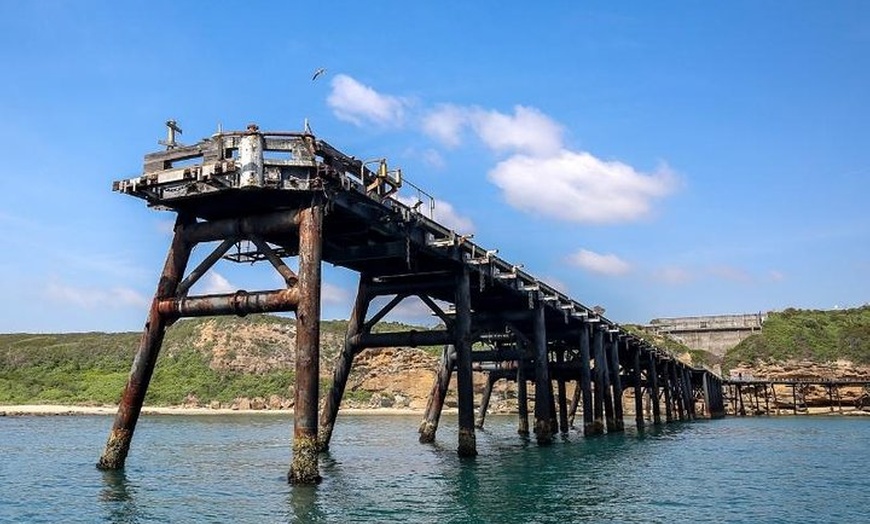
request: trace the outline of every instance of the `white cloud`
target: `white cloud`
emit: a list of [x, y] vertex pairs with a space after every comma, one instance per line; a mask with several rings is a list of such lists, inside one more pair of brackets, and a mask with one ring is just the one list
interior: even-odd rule
[[471, 219], [459, 214], [451, 204], [442, 200], [436, 200], [434, 214], [434, 219], [443, 225], [461, 234], [474, 233], [475, 227]]
[[562, 126], [535, 108], [518, 105], [514, 107], [514, 115], [506, 115], [497, 111], [489, 111], [477, 109], [472, 113], [471, 124], [476, 133], [487, 146], [496, 151], [509, 151], [541, 156], [556, 154], [562, 148]]
[[469, 109], [449, 104], [439, 106], [436, 110], [434, 110], [424, 117], [422, 122], [423, 130], [426, 134], [435, 139], [447, 147], [457, 147], [461, 142], [461, 134], [463, 129], [469, 122]]
[[692, 273], [685, 269], [673, 266], [668, 267], [664, 267], [657, 270], [653, 273], [653, 277], [658, 280], [670, 284], [684, 284], [694, 279]]
[[148, 303], [148, 299], [138, 292], [132, 289], [123, 287], [116, 287], [105, 289], [90, 287], [78, 287], [56, 282], [50, 282], [43, 291], [47, 298], [55, 302], [69, 304], [86, 309], [129, 307], [144, 308]]
[[[642, 172], [623, 162], [601, 160], [589, 152], [572, 150], [564, 144], [564, 126], [535, 107], [515, 105], [511, 114], [474, 106], [441, 104], [423, 116], [420, 123], [423, 132], [447, 148], [455, 148], [463, 142], [463, 133], [468, 129], [488, 148], [507, 157], [488, 173], [490, 181], [500, 188], [508, 204], [522, 211], [571, 222], [604, 224], [636, 221], [649, 215], [655, 201], [672, 193], [677, 187], [677, 178], [665, 164], [652, 173]], [[365, 121], [385, 125], [401, 121], [409, 104], [407, 99], [381, 94], [346, 75], [338, 75], [332, 82], [333, 89], [327, 101], [339, 118], [361, 125]], [[445, 159], [430, 149], [422, 159], [431, 165], [442, 167]]]
[[636, 220], [649, 214], [653, 200], [668, 195], [676, 185], [675, 177], [665, 166], [652, 175], [637, 171], [629, 165], [616, 161], [603, 161], [586, 152], [575, 152], [563, 149], [558, 154], [545, 158], [517, 155], [499, 163], [489, 174], [490, 180], [501, 189], [507, 202], [512, 206], [524, 211], [568, 221], [590, 223], [616, 223]]
[[[475, 229], [473, 221], [469, 218], [458, 213], [453, 206], [447, 201], [435, 199], [435, 204], [434, 213], [431, 218], [442, 225], [461, 234], [473, 233]], [[407, 206], [414, 207], [417, 203], [417, 199], [412, 197], [403, 196], [399, 196], [398, 200]], [[424, 197], [426, 200], [420, 208], [420, 212], [428, 216], [428, 198]]]
[[461, 143], [463, 130], [469, 126], [486, 146], [497, 152], [524, 153], [534, 155], [549, 155], [558, 152], [562, 145], [563, 128], [555, 121], [535, 108], [518, 105], [514, 107], [514, 115], [506, 114], [493, 110], [488, 110], [477, 107], [467, 107], [445, 104], [425, 116], [422, 123], [424, 132], [447, 147], [456, 147]]
[[333, 111], [337, 118], [350, 122], [358, 126], [362, 126], [366, 123], [372, 123], [384, 126], [397, 126], [402, 124], [405, 110], [410, 103], [407, 99], [379, 93], [373, 89], [344, 74], [339, 74], [331, 81], [332, 90], [327, 99], [327, 103]]
[[592, 272], [612, 276], [617, 276], [625, 274], [631, 270], [631, 265], [613, 254], [600, 254], [584, 249], [582, 249], [569, 257], [569, 262], [575, 265]]
[[233, 293], [239, 289], [239, 288], [231, 283], [224, 277], [212, 269], [196, 285], [199, 294], [205, 295], [220, 294], [226, 294]]

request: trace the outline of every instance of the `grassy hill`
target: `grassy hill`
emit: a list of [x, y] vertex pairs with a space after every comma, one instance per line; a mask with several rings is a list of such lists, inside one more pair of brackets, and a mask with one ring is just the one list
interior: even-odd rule
[[864, 365], [870, 364], [870, 305], [859, 308], [827, 311], [790, 309], [769, 313], [760, 333], [751, 336], [725, 354], [723, 365], [726, 370], [742, 363], [752, 365], [767, 361], [807, 360], [819, 363], [831, 362], [841, 359]]
[[[148, 405], [179, 405], [192, 394], [205, 403], [215, 400], [227, 403], [238, 397], [267, 397], [274, 394], [292, 398], [291, 388], [294, 383], [295, 341], [295, 320], [269, 315], [252, 315], [244, 318], [220, 317], [179, 321], [168, 330], [146, 400]], [[0, 334], [0, 404], [33, 403], [85, 404], [113, 404], [119, 400], [141, 333], [77, 333], [73, 334]], [[321, 372], [325, 373], [331, 369], [333, 359], [342, 346], [347, 321], [324, 321], [321, 326]], [[414, 327], [392, 323], [383, 323], [378, 326], [381, 330], [406, 330]], [[328, 386], [328, 373], [321, 381], [324, 388]]]

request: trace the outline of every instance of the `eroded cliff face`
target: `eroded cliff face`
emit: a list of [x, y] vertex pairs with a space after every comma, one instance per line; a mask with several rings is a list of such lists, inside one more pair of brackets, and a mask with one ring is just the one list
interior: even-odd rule
[[[355, 358], [342, 403], [342, 407], [367, 409], [390, 408], [420, 410], [425, 408], [440, 360], [436, 351], [416, 348], [380, 348], [365, 350]], [[207, 320], [198, 323], [184, 343], [192, 346], [209, 359], [209, 366], [216, 370], [258, 374], [281, 369], [293, 370], [295, 365], [295, 328], [291, 320], [280, 319], [273, 321], [245, 321]], [[870, 366], [857, 365], [845, 360], [823, 364], [794, 360], [782, 362], [764, 362], [752, 365], [743, 364], [731, 370], [733, 376], [773, 380], [866, 379], [870, 376]], [[207, 406], [194, 396], [187, 397], [185, 406], [242, 409], [288, 409], [293, 407], [294, 392], [292, 387], [267, 397], [240, 397], [229, 403], [210, 402]], [[344, 343], [344, 323], [334, 326], [326, 324], [321, 334], [321, 382], [324, 388], [331, 384], [335, 358]], [[516, 408], [516, 383], [500, 380], [494, 387], [490, 403], [490, 412], [513, 412]], [[827, 405], [829, 394], [824, 388], [817, 387], [806, 390], [806, 401], [812, 405]], [[842, 401], [851, 403], [868, 394], [860, 387], [843, 387], [838, 390]], [[485, 386], [485, 375], [474, 373], [475, 395], [478, 400]], [[446, 408], [456, 407], [455, 376], [445, 403]], [[791, 396], [790, 390], [780, 387], [777, 394], [784, 399]], [[180, 350], [180, 346], [169, 344], [165, 350], [170, 353]], [[685, 352], [680, 359], [691, 364], [692, 356]], [[529, 394], [533, 398], [534, 388], [530, 383]], [[569, 398], [574, 386], [569, 384]]]
[[[839, 411], [845, 408], [858, 408], [866, 411], [870, 406], [870, 391], [862, 385], [848, 385], [826, 386], [820, 382], [829, 381], [867, 380], [870, 375], [870, 366], [858, 365], [846, 360], [840, 360], [823, 364], [806, 360], [791, 360], [782, 362], [762, 362], [751, 365], [743, 364], [731, 370], [730, 377], [746, 380], [759, 380], [816, 381], [795, 387], [790, 385], [774, 385], [772, 394], [775, 400], [771, 405], [769, 398], [763, 409], [760, 402], [756, 408], [762, 413], [784, 409], [786, 413], [794, 409], [796, 404], [799, 412], [803, 412], [809, 409], [817, 409], [816, 413]], [[750, 389], [744, 395], [754, 396], [754, 392]]]
[[[256, 322], [217, 320], [209, 319], [196, 324], [191, 334], [176, 346], [170, 345], [165, 350], [171, 354], [182, 349], [181, 344], [189, 344], [208, 359], [210, 367], [217, 371], [230, 371], [256, 375], [276, 370], [294, 370], [296, 358], [296, 342], [295, 327], [291, 321], [281, 320]], [[365, 350], [355, 358], [342, 405], [355, 408], [393, 408], [424, 409], [440, 361], [433, 353], [416, 348], [381, 348]], [[210, 402], [209, 407], [240, 409], [285, 409], [293, 407], [294, 391], [292, 387], [268, 397], [239, 397], [231, 403]], [[344, 342], [344, 332], [328, 323], [321, 333], [321, 383], [327, 385], [332, 383], [335, 356], [339, 354]], [[195, 407], [204, 405], [192, 394], [186, 399], [185, 406]]]
[[870, 375], [870, 366], [862, 365], [857, 365], [847, 360], [839, 360], [827, 363], [818, 363], [806, 360], [789, 360], [778, 362], [763, 362], [752, 364], [742, 364], [732, 369], [730, 373], [731, 377], [740, 375], [745, 378], [751, 378], [777, 380], [867, 380]]

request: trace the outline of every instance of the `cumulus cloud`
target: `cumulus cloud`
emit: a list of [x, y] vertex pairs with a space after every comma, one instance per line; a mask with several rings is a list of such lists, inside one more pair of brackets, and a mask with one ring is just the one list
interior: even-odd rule
[[[677, 178], [665, 164], [650, 174], [616, 160], [602, 160], [589, 152], [573, 150], [564, 143], [564, 126], [535, 107], [515, 105], [510, 113], [478, 107], [441, 103], [418, 120], [422, 131], [445, 147], [454, 148], [462, 144], [465, 134], [476, 136], [482, 144], [503, 158], [488, 174], [489, 180], [500, 188], [507, 203], [522, 211], [560, 220], [582, 223], [610, 224], [635, 221], [650, 215], [656, 200], [666, 197], [678, 187]], [[404, 98], [382, 94], [346, 75], [337, 75], [332, 82], [332, 90], [327, 100], [337, 117], [356, 124], [371, 123], [387, 125], [402, 121], [410, 103]], [[424, 157], [424, 162], [440, 167], [445, 160], [431, 149]]]
[[148, 299], [137, 291], [123, 287], [116, 287], [105, 289], [90, 287], [83, 287], [73, 286], [57, 282], [50, 282], [43, 292], [48, 299], [58, 303], [64, 303], [87, 309], [122, 307], [145, 307], [148, 303]]
[[771, 270], [768, 275], [771, 281], [778, 282], [785, 280], [785, 275], [781, 272], [776, 270]]
[[457, 147], [461, 142], [461, 136], [463, 128], [469, 123], [469, 111], [461, 107], [449, 104], [445, 104], [440, 106], [424, 117], [422, 123], [423, 131], [428, 135], [448, 147]]
[[403, 98], [379, 93], [373, 89], [344, 74], [340, 74], [333, 78], [331, 85], [332, 89], [327, 99], [327, 103], [337, 118], [347, 121], [359, 126], [369, 123], [385, 126], [396, 126], [402, 123], [406, 109], [409, 105], [409, 101]]
[[491, 150], [509, 155], [489, 172], [489, 179], [501, 189], [508, 204], [523, 211], [562, 220], [585, 223], [617, 223], [637, 220], [649, 214], [654, 201], [670, 194], [677, 187], [676, 176], [665, 165], [653, 173], [644, 173], [622, 162], [602, 160], [585, 151], [573, 151], [565, 147], [563, 141], [564, 129], [560, 124], [536, 108], [517, 105], [511, 114], [474, 107], [441, 105], [423, 119], [423, 131], [447, 147], [454, 147], [460, 144], [463, 129], [469, 128]]
[[503, 191], [504, 197], [511, 206], [540, 215], [568, 221], [599, 224], [624, 222], [636, 220], [650, 214], [653, 200], [667, 196], [676, 186], [675, 176], [665, 166], [652, 174], [641, 173], [628, 165], [617, 161], [603, 161], [586, 152], [575, 152], [563, 149], [558, 154], [548, 157], [535, 157], [524, 155], [515, 155], [499, 163], [489, 174], [490, 180]]
[[434, 214], [434, 219], [443, 225], [459, 233], [465, 234], [474, 232], [475, 227], [471, 219], [458, 213], [451, 203], [441, 200], [436, 200]]
[[471, 126], [486, 145], [495, 151], [508, 151], [540, 156], [552, 155], [558, 152], [562, 146], [562, 126], [535, 108], [525, 107], [517, 104], [514, 108], [514, 115], [508, 115], [495, 111], [475, 110], [471, 117]]
[[446, 104], [438, 107], [423, 118], [423, 131], [428, 135], [447, 147], [456, 147], [461, 143], [463, 130], [468, 127], [472, 129], [477, 137], [489, 148], [498, 152], [522, 153], [534, 155], [548, 155], [557, 152], [562, 146], [563, 127], [546, 115], [535, 108], [516, 105], [512, 115], [476, 107], [465, 107]]
[[239, 289], [216, 271], [212, 270], [203, 277], [196, 285], [197, 288], [200, 294], [204, 295], [221, 294], [226, 294], [233, 293]]
[[630, 264], [613, 254], [600, 254], [586, 249], [582, 249], [569, 257], [569, 262], [577, 266], [592, 272], [605, 275], [614, 276], [624, 275], [631, 270]]

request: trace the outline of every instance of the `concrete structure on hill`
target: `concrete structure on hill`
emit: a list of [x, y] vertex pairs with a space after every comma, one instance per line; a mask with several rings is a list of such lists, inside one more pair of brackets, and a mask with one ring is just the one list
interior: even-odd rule
[[760, 313], [750, 314], [703, 316], [652, 319], [649, 325], [655, 332], [668, 335], [678, 340], [690, 348], [704, 350], [721, 357], [729, 350], [754, 333], [760, 332], [766, 315]]

